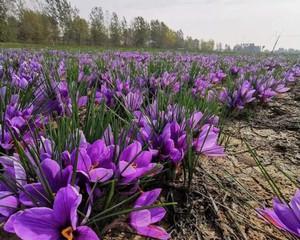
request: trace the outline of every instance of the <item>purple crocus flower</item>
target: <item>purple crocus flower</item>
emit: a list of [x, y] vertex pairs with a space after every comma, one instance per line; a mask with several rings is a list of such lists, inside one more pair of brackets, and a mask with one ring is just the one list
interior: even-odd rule
[[65, 81], [61, 81], [57, 86], [58, 92], [61, 96], [61, 97], [66, 99], [67, 98], [69, 97], [68, 83]]
[[231, 106], [231, 102], [232, 102], [231, 98], [229, 94], [229, 92], [227, 88], [222, 88], [219, 93], [218, 96], [219, 101], [227, 105], [227, 106]]
[[79, 108], [84, 107], [87, 105], [88, 101], [88, 96], [83, 96], [79, 97], [79, 98], [77, 102], [77, 104]]
[[199, 93], [201, 96], [205, 96], [207, 91], [211, 86], [212, 84], [208, 81], [205, 79], [201, 78], [197, 78], [195, 81], [194, 88], [192, 90], [193, 94], [197, 95], [195, 94]]
[[144, 151], [143, 152], [141, 143], [137, 141], [134, 141], [134, 142], [125, 148], [121, 153], [119, 159], [119, 169], [120, 173], [123, 178], [123, 183], [128, 183], [133, 181], [141, 177], [154, 168], [156, 165], [155, 163], [151, 163], [152, 157], [152, 155], [150, 151]]
[[263, 102], [267, 102], [271, 100], [276, 94], [276, 93], [272, 88], [268, 86], [268, 84], [261, 79], [258, 79], [256, 83], [257, 97]]
[[114, 105], [115, 101], [114, 97], [114, 93], [110, 88], [105, 85], [107, 84], [102, 84], [104, 85], [101, 85], [100, 91], [96, 92], [96, 97], [95, 101], [96, 103], [100, 103], [104, 101], [108, 106], [112, 107]]
[[90, 182], [104, 182], [108, 180], [113, 176], [114, 170], [114, 166], [111, 160], [112, 159], [113, 149], [106, 147], [104, 140], [98, 140], [86, 148], [80, 147], [72, 152], [71, 157], [71, 162], [74, 167], [77, 157], [77, 171], [79, 172], [88, 178]]
[[125, 105], [128, 109], [130, 111], [134, 111], [139, 110], [143, 102], [143, 97], [141, 93], [139, 92], [134, 92], [136, 93], [130, 92], [129, 92], [125, 98], [124, 96], [124, 101]]
[[237, 75], [239, 73], [240, 69], [238, 66], [232, 66], [230, 69], [231, 74], [233, 75]]
[[203, 119], [203, 113], [199, 111], [197, 112], [192, 113], [192, 114], [188, 122], [189, 125], [191, 129], [195, 129], [197, 126], [199, 122], [201, 122], [202, 117]]
[[5, 130], [3, 131], [2, 132], [2, 127], [0, 124], [0, 145], [4, 150], [8, 150], [12, 149], [14, 145], [13, 144], [13, 140], [9, 132]]
[[12, 78], [12, 84], [19, 88], [24, 89], [28, 86], [29, 83], [28, 82], [26, 78], [21, 76], [16, 75], [18, 74], [13, 73]]
[[[55, 160], [49, 159], [44, 159], [41, 164], [42, 173], [45, 177], [48, 182], [51, 189], [53, 193], [57, 193], [58, 190], [62, 187], [66, 187], [70, 183], [73, 169], [72, 166], [68, 166], [62, 170], [60, 166]], [[41, 183], [37, 182], [36, 183], [32, 183], [24, 185], [24, 192], [22, 191], [19, 197], [20, 201], [23, 205], [32, 207], [37, 205], [38, 206], [48, 206], [49, 204], [46, 191]]]
[[209, 74], [209, 78], [210, 82], [216, 84], [221, 82], [226, 76], [226, 75], [222, 70], [218, 70], [218, 71], [214, 73], [214, 72]]
[[[153, 224], [158, 222], [162, 220], [166, 213], [165, 209], [161, 207], [156, 207], [156, 208], [140, 210], [138, 211], [133, 211], [130, 215], [130, 223], [133, 228], [137, 231], [137, 233], [143, 236], [150, 237], [155, 239], [159, 239], [163, 240], [170, 239], [170, 235], [166, 231], [166, 230], [161, 227], [154, 225]], [[150, 191], [142, 193], [140, 197], [135, 202], [134, 208], [138, 208], [150, 206], [155, 202], [161, 193], [161, 189], [155, 189]]]
[[66, 80], [67, 70], [66, 71], [66, 66], [64, 60], [61, 60], [59, 63], [59, 65], [57, 71], [59, 76], [62, 81]]
[[276, 86], [275, 87], [275, 91], [278, 93], [284, 93], [290, 90], [289, 89], [289, 88], [284, 85], [286, 84], [281, 83]]
[[196, 151], [196, 152], [204, 154], [204, 155], [213, 157], [218, 156], [224, 156], [224, 148], [217, 143], [219, 133], [219, 129], [211, 125], [207, 124], [205, 124], [202, 128], [200, 133], [198, 137], [194, 142], [193, 144]]
[[70, 185], [60, 189], [55, 197], [53, 208], [37, 207], [18, 212], [10, 217], [4, 228], [10, 232], [14, 233], [23, 240], [31, 240], [35, 239], [44, 240], [59, 240], [63, 239], [72, 240], [99, 240], [99, 239], [95, 232], [90, 228], [86, 226], [80, 226], [78, 223], [78, 217], [77, 210], [82, 200], [82, 196], [78, 191], [78, 190]]
[[296, 194], [294, 196], [288, 205], [287, 203], [281, 201], [277, 198], [276, 197], [273, 201], [273, 209], [270, 208], [260, 209], [258, 211], [262, 217], [263, 217], [269, 222], [274, 225], [278, 228], [282, 230], [287, 231], [297, 236], [298, 237], [300, 237], [300, 190], [297, 190]]
[[244, 81], [240, 87], [239, 86], [238, 90], [234, 91], [232, 98], [233, 100], [233, 107], [235, 107], [239, 109], [243, 109], [247, 103], [253, 102], [255, 99], [254, 94], [256, 90], [254, 89], [249, 81]]
[[164, 72], [160, 78], [158, 79], [162, 88], [169, 88], [175, 93], [179, 92], [180, 88], [180, 84], [177, 80], [178, 76], [176, 73], [172, 73]]
[[187, 137], [186, 133], [179, 124], [175, 121], [169, 123], [165, 126], [163, 131], [159, 138], [160, 152], [162, 158], [165, 159], [169, 158], [174, 164], [178, 164], [184, 157], [185, 152], [187, 148]]
[[227, 74], [223, 72], [223, 71], [219, 69], [216, 73], [216, 75], [220, 80], [221, 82], [227, 75]]

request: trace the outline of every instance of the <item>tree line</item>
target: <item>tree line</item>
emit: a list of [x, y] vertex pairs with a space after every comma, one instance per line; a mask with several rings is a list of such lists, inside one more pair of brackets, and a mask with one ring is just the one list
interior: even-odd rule
[[111, 14], [99, 7], [92, 8], [88, 20], [80, 17], [78, 9], [70, 4], [67, 0], [39, 0], [39, 5], [38, 9], [34, 9], [26, 8], [21, 0], [0, 0], [0, 42], [9, 42], [61, 44], [92, 45], [106, 47], [106, 46], [119, 47], [147, 47], [173, 49], [202, 50], [207, 51], [212, 51], [215, 47], [215, 42], [212, 40], [205, 41], [196, 39], [188, 36], [186, 38], [182, 30], [176, 31], [167, 26], [164, 22], [157, 20], [146, 21], [142, 16], [136, 16], [129, 24], [125, 17], [121, 18], [114, 12]]

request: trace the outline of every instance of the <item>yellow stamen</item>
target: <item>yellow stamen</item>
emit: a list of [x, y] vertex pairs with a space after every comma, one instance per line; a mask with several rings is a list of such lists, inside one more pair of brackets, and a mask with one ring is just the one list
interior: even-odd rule
[[71, 226], [70, 226], [66, 228], [61, 231], [62, 236], [66, 239], [69, 240], [73, 240], [74, 238], [73, 234], [73, 230]]

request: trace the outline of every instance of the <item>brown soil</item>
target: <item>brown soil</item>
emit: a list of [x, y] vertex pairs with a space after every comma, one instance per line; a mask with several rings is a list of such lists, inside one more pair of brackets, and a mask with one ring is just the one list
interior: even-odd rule
[[258, 217], [255, 209], [264, 205], [270, 207], [274, 193], [259, 168], [250, 151], [256, 152], [258, 159], [265, 168], [282, 193], [288, 200], [299, 186], [300, 166], [300, 82], [290, 92], [263, 106], [257, 107], [254, 112], [240, 118], [229, 121], [225, 124], [224, 131], [227, 155], [226, 159], [203, 159], [196, 173], [192, 192], [189, 197], [192, 205], [187, 213], [181, 215], [173, 233], [173, 239], [199, 239], [208, 240], [212, 239], [239, 240], [296, 239], [292, 236], [281, 232]]

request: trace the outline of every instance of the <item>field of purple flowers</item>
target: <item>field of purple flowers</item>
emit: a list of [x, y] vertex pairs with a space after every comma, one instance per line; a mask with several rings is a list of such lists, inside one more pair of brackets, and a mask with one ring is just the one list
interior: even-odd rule
[[[172, 222], [173, 210], [180, 200], [172, 194], [171, 188], [176, 188], [188, 194], [193, 189], [195, 172], [203, 158], [213, 161], [226, 156], [226, 136], [223, 132], [224, 122], [235, 118], [272, 100], [279, 95], [289, 91], [300, 78], [300, 65], [297, 59], [284, 57], [201, 55], [165, 53], [112, 52], [79, 54], [60, 51], [39, 51], [1, 50], [0, 55], [0, 161], [1, 166], [0, 181], [0, 219], [4, 231], [23, 240], [95, 240], [103, 238], [109, 231], [120, 231], [119, 225], [131, 233], [155, 239], [172, 239]], [[281, 193], [272, 180], [267, 178], [275, 197], [273, 207], [257, 209], [257, 219], [261, 218], [294, 237], [300, 237], [300, 192], [296, 193], [290, 202]], [[268, 178], [268, 172], [256, 161], [260, 169]]]

